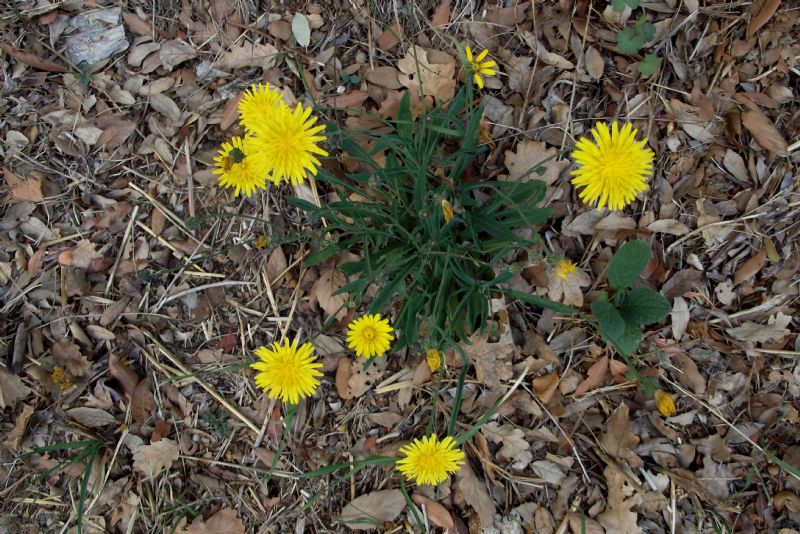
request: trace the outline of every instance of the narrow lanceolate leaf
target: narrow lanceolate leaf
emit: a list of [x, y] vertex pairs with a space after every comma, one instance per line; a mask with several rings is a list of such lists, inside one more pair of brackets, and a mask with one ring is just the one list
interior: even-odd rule
[[625, 298], [621, 306], [621, 311], [624, 318], [639, 325], [647, 325], [655, 323], [662, 320], [672, 311], [668, 301], [657, 292], [649, 288], [635, 288], [626, 294]]
[[592, 312], [597, 320], [598, 326], [605, 337], [612, 340], [619, 338], [623, 334], [625, 327], [625, 322], [615, 307], [607, 301], [603, 300], [596, 300], [591, 305]]
[[620, 290], [629, 286], [637, 279], [644, 269], [649, 261], [651, 256], [650, 246], [646, 242], [639, 240], [632, 240], [623, 245], [614, 255], [611, 260], [608, 269], [608, 278], [611, 285], [615, 290]]

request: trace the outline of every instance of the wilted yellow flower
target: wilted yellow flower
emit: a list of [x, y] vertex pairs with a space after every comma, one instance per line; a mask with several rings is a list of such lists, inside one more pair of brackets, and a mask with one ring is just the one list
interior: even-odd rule
[[242, 194], [249, 196], [258, 189], [265, 189], [265, 175], [256, 173], [244, 149], [244, 140], [240, 137], [233, 137], [230, 143], [223, 142], [219, 154], [214, 160], [217, 168], [211, 171], [215, 174], [219, 174], [219, 185], [228, 188], [234, 188], [234, 196]]
[[55, 366], [52, 371], [50, 377], [54, 384], [58, 386], [62, 391], [70, 388], [73, 384], [66, 372], [63, 366]]
[[399, 452], [405, 456], [397, 462], [397, 468], [407, 479], [423, 485], [436, 485], [446, 480], [448, 476], [458, 471], [464, 463], [464, 453], [457, 447], [452, 437], [448, 436], [438, 442], [436, 434], [418, 439], [414, 439], [412, 443], [399, 449]]
[[436, 349], [432, 348], [427, 351], [426, 356], [426, 362], [428, 366], [432, 372], [436, 372], [441, 366], [443, 361], [443, 356], [441, 352]]
[[254, 352], [261, 360], [249, 366], [259, 372], [255, 376], [256, 385], [264, 390], [270, 398], [277, 399], [295, 404], [301, 399], [313, 395], [320, 382], [317, 377], [323, 374], [317, 370], [323, 366], [316, 361], [313, 344], [307, 342], [298, 348], [299, 340], [295, 339], [291, 344], [286, 339], [283, 345], [274, 342], [270, 347], [260, 347]]
[[248, 132], [252, 132], [256, 126], [264, 122], [264, 117], [274, 112], [281, 101], [282, 103], [282, 96], [279, 90], [269, 84], [264, 85], [260, 84], [252, 86], [245, 91], [238, 105], [238, 109], [240, 116], [240, 122]]
[[582, 189], [579, 194], [581, 200], [590, 204], [597, 203], [598, 208], [608, 207], [612, 210], [621, 210], [636, 198], [637, 194], [647, 189], [647, 180], [653, 169], [654, 152], [645, 147], [647, 139], [636, 141], [637, 130], [629, 124], [625, 124], [621, 131], [617, 122], [612, 123], [610, 130], [607, 123], [601, 121], [591, 132], [594, 142], [587, 137], [581, 138], [576, 144], [572, 157], [579, 167], [572, 172], [572, 185]]
[[272, 182], [277, 185], [282, 181], [295, 185], [303, 182], [308, 174], [316, 175], [320, 162], [316, 156], [328, 156], [328, 152], [317, 145], [327, 138], [320, 133], [325, 129], [324, 125], [315, 126], [316, 117], [311, 116], [312, 110], [299, 104], [293, 109], [280, 101], [273, 112], [266, 113], [251, 125], [253, 135], [246, 138], [244, 146], [253, 167], [261, 176], [269, 176]]
[[661, 414], [665, 417], [671, 417], [675, 413], [676, 409], [675, 403], [671, 395], [668, 394], [661, 389], [657, 389], [654, 394], [657, 406]]
[[470, 47], [466, 45], [465, 50], [467, 61], [472, 70], [473, 78], [476, 84], [482, 90], [484, 87], [483, 75], [488, 77], [497, 75], [496, 66], [497, 68], [497, 63], [489, 57], [487, 60], [488, 50], [484, 50], [474, 57]]
[[381, 319], [380, 313], [371, 315], [366, 315], [351, 322], [348, 328], [347, 342], [349, 348], [355, 350], [357, 356], [368, 358], [375, 356], [381, 357], [390, 347], [390, 343], [394, 338], [392, 334], [393, 330], [387, 319]]
[[566, 259], [563, 259], [556, 262], [555, 269], [557, 276], [563, 280], [567, 280], [568, 276], [575, 271], [577, 265], [571, 261]]
[[454, 211], [452, 205], [445, 199], [441, 199], [441, 206], [444, 219], [446, 223], [451, 221], [454, 215]]
[[254, 247], [258, 249], [261, 249], [266, 247], [270, 242], [270, 238], [268, 236], [261, 234], [254, 242]]

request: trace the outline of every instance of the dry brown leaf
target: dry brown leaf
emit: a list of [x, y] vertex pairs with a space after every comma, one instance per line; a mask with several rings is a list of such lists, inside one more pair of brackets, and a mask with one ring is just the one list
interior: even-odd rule
[[335, 315], [337, 319], [341, 319], [348, 313], [344, 305], [347, 299], [347, 294], [340, 294], [334, 295], [334, 292], [346, 283], [346, 277], [335, 265], [330, 263], [325, 266], [320, 268], [320, 275], [309, 292], [309, 295], [316, 299], [321, 307], [327, 315], [331, 316]]
[[324, 104], [330, 106], [334, 106], [338, 108], [354, 108], [359, 106], [365, 102], [369, 98], [369, 94], [363, 91], [357, 90], [352, 91], [341, 95], [333, 95], [326, 98], [321, 102]]
[[349, 381], [352, 374], [352, 365], [350, 359], [346, 357], [341, 357], [338, 362], [335, 383], [338, 395], [344, 400], [348, 400], [352, 398], [349, 386]]
[[164, 438], [153, 444], [140, 446], [133, 455], [134, 461], [133, 468], [145, 475], [151, 480], [163, 471], [170, 468], [173, 462], [178, 459], [180, 453], [180, 449], [177, 443], [173, 440]]
[[412, 501], [424, 508], [428, 518], [433, 524], [441, 528], [450, 529], [455, 528], [454, 520], [448, 510], [441, 504], [418, 493], [415, 493], [412, 497]]
[[244, 524], [237, 516], [235, 510], [231, 508], [223, 508], [217, 512], [208, 519], [204, 521], [201, 516], [194, 519], [185, 532], [188, 534], [245, 534], [245, 529]]
[[532, 382], [532, 388], [537, 397], [545, 404], [549, 403], [557, 389], [559, 382], [559, 376], [557, 372], [552, 372], [545, 375], [534, 378]]
[[154, 396], [150, 388], [150, 377], [140, 380], [133, 392], [131, 399], [131, 411], [135, 421], [138, 423], [143, 423], [149, 418], [152, 411], [156, 406]]
[[[557, 160], [558, 150], [553, 147], [548, 148], [543, 142], [530, 140], [519, 142], [516, 148], [516, 152], [505, 151], [505, 164], [509, 172], [508, 181], [517, 181], [524, 176], [524, 180], [540, 180], [549, 185], [554, 184], [563, 170], [570, 166], [570, 161]], [[541, 169], [543, 171], [541, 175], [536, 171]]]
[[288, 262], [283, 250], [279, 245], [271, 253], [266, 266], [266, 274], [271, 283], [276, 283], [280, 281], [279, 278], [288, 267]]
[[339, 520], [353, 530], [370, 530], [378, 527], [382, 527], [383, 523], [394, 521], [406, 507], [406, 501], [401, 491], [397, 489], [375, 491], [358, 497], [343, 507]]
[[387, 364], [387, 358], [377, 358], [365, 369], [365, 360], [359, 359], [351, 364], [350, 375], [347, 382], [348, 392], [347, 391], [348, 398], [357, 398], [363, 395], [368, 391], [376, 384], [386, 368]]
[[728, 149], [723, 158], [723, 166], [738, 180], [745, 184], [749, 183], [750, 179], [746, 164], [741, 156], [733, 150]]
[[779, 156], [788, 157], [787, 143], [784, 138], [771, 121], [760, 109], [752, 108], [742, 112], [742, 122], [755, 139], [762, 147]]
[[102, 409], [89, 407], [76, 407], [65, 411], [65, 413], [84, 426], [91, 428], [101, 427], [112, 424], [119, 425], [114, 416]]
[[428, 52], [423, 48], [414, 46], [410, 48], [406, 56], [398, 61], [398, 67], [402, 73], [399, 77], [400, 83], [417, 95], [433, 96], [439, 101], [446, 101], [452, 99], [455, 93], [455, 62], [440, 64], [431, 64], [428, 59]]
[[219, 125], [221, 131], [225, 131], [233, 125], [239, 119], [238, 104], [244, 95], [243, 91], [229, 101], [223, 111]]
[[458, 490], [462, 493], [465, 502], [473, 508], [477, 514], [482, 528], [487, 529], [492, 528], [494, 523], [495, 507], [495, 503], [483, 482], [479, 480], [468, 464], [464, 464], [456, 474]]
[[688, 326], [690, 318], [690, 313], [687, 301], [682, 297], [675, 297], [671, 314], [671, 324], [673, 339], [680, 341]]
[[607, 356], [603, 356], [592, 365], [587, 372], [587, 378], [582, 381], [577, 387], [572, 395], [579, 396], [588, 392], [602, 384], [609, 369], [609, 361]]
[[122, 362], [114, 352], [109, 354], [108, 362], [110, 375], [119, 382], [123, 389], [123, 393], [128, 400], [132, 398], [135, 390], [140, 381], [139, 376]]
[[3, 170], [5, 180], [9, 186], [12, 198], [17, 201], [38, 202], [43, 199], [42, 188], [42, 184], [40, 179], [34, 177], [30, 177], [24, 181], [4, 165]]
[[394, 23], [388, 27], [381, 33], [377, 36], [376, 43], [379, 49], [385, 52], [389, 51], [397, 45], [403, 37], [403, 27], [398, 23]]
[[490, 422], [481, 427], [481, 432], [492, 442], [497, 444], [502, 442], [502, 447], [498, 452], [499, 456], [511, 462], [512, 469], [522, 470], [526, 468], [531, 461], [533, 457], [530, 451], [530, 445], [524, 438], [524, 431], [509, 424], [500, 425], [496, 422]]
[[549, 484], [556, 486], [560, 484], [564, 479], [566, 475], [562, 466], [549, 460], [539, 460], [532, 463], [531, 468], [537, 476]]
[[759, 29], [765, 25], [774, 14], [780, 5], [780, 0], [755, 0], [751, 6], [750, 12], [751, 16], [747, 26], [746, 35], [749, 40]]
[[6, 435], [4, 440], [0, 444], [13, 450], [17, 450], [21, 444], [30, 420], [35, 410], [33, 406], [27, 404], [23, 404], [20, 413], [17, 415], [14, 426]]
[[684, 235], [690, 231], [689, 227], [687, 225], [676, 219], [661, 219], [652, 222], [647, 227], [648, 230], [655, 233], [665, 233], [678, 236]]
[[628, 482], [626, 476], [617, 468], [609, 463], [604, 470], [604, 475], [608, 492], [606, 509], [596, 517], [602, 526], [609, 532], [620, 534], [638, 534], [642, 532], [637, 523], [637, 514], [630, 509], [641, 504], [641, 497]]
[[680, 371], [677, 377], [679, 382], [684, 386], [692, 390], [695, 394], [700, 395], [704, 394], [706, 390], [706, 380], [700, 373], [696, 364], [692, 358], [687, 354], [683, 352], [679, 352], [675, 355], [677, 362], [676, 368]]
[[275, 47], [269, 44], [250, 44], [247, 43], [239, 45], [231, 45], [230, 50], [221, 57], [215, 62], [215, 66], [221, 70], [228, 71], [248, 67], [260, 67], [266, 70], [274, 64], [278, 51]]
[[595, 80], [599, 80], [604, 71], [604, 60], [602, 56], [595, 47], [591, 46], [586, 50], [585, 60], [587, 71], [590, 77]]
[[766, 262], [767, 256], [766, 248], [761, 248], [759, 251], [744, 262], [738, 267], [734, 273], [733, 281], [733, 285], [737, 286], [743, 282], [753, 277], [760, 272]]
[[33, 391], [26, 386], [19, 377], [9, 372], [4, 368], [0, 366], [0, 410], [9, 407], [14, 408], [17, 402], [27, 397]]
[[450, 0], [443, 0], [439, 6], [433, 14], [430, 21], [432, 26], [439, 29], [444, 28], [448, 24], [450, 17]]
[[153, 34], [152, 27], [150, 23], [132, 12], [123, 11], [122, 14], [123, 19], [129, 31], [137, 35], [144, 36], [152, 36]]
[[99, 148], [104, 147], [110, 151], [122, 145], [135, 130], [136, 126], [134, 122], [126, 119], [113, 119], [113, 122], [105, 125], [102, 133], [95, 144], [95, 147]]
[[785, 337], [792, 332], [787, 328], [791, 322], [792, 317], [779, 312], [776, 316], [771, 317], [766, 325], [761, 324], [751, 321], [747, 321], [738, 327], [726, 329], [726, 332], [738, 340], [755, 343], [765, 343], [771, 341], [778, 342], [782, 342]]
[[0, 42], [0, 48], [7, 54], [12, 57], [18, 62], [29, 66], [35, 69], [40, 70], [59, 73], [68, 73], [69, 69], [51, 60], [42, 58], [33, 53], [20, 51], [14, 48], [11, 44], [4, 42]]
[[370, 70], [366, 73], [365, 77], [368, 82], [390, 89], [399, 89], [403, 87], [399, 80], [400, 71], [393, 67], [389, 66], [378, 66], [374, 70]]
[[490, 342], [486, 336], [476, 332], [470, 338], [471, 345], [463, 345], [471, 364], [474, 366], [477, 380], [491, 389], [498, 389], [503, 387], [503, 381], [510, 380], [513, 376], [512, 362], [515, 350], [513, 340], [501, 338], [497, 343]]
[[601, 434], [600, 443], [606, 452], [616, 459], [626, 462], [632, 467], [638, 467], [642, 465], [642, 460], [632, 449], [639, 444], [640, 438], [631, 432], [628, 405], [623, 403], [615, 410], [609, 418], [606, 424], [606, 431]]
[[87, 269], [93, 260], [102, 257], [95, 251], [95, 245], [86, 239], [81, 239], [73, 249], [62, 252], [58, 258], [61, 265], [69, 266], [83, 269]]
[[89, 371], [91, 367], [91, 363], [82, 353], [79, 347], [75, 344], [63, 338], [54, 344], [51, 351], [55, 363], [65, 368], [70, 375], [77, 378], [85, 376]]

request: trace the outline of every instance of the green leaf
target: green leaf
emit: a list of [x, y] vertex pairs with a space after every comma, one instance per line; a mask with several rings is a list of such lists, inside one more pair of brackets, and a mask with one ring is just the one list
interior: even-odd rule
[[516, 291], [507, 290], [502, 293], [512, 298], [531, 304], [552, 310], [560, 313], [573, 315], [581, 312], [578, 309], [541, 297]]
[[644, 44], [644, 42], [639, 34], [635, 31], [633, 27], [628, 26], [617, 32], [616, 37], [618, 50], [623, 54], [630, 55], [637, 53]]
[[608, 278], [611, 285], [617, 291], [628, 287], [635, 281], [645, 268], [651, 257], [651, 250], [649, 244], [640, 240], [632, 240], [623, 245], [613, 256], [609, 264], [608, 271]]
[[640, 0], [612, 0], [612, 4], [614, 11], [620, 13], [624, 12], [626, 5], [631, 7], [632, 10], [638, 7], [640, 3]]
[[656, 34], [656, 29], [654, 25], [648, 21], [645, 17], [640, 17], [636, 24], [636, 30], [637, 32], [643, 40], [643, 44], [648, 42], [654, 39]]
[[636, 65], [638, 69], [643, 76], [651, 76], [657, 73], [660, 68], [661, 63], [661, 59], [654, 54], [650, 53], [647, 53], [642, 61], [638, 62]]
[[606, 300], [597, 300], [591, 303], [591, 309], [597, 320], [598, 326], [605, 337], [611, 340], [617, 339], [623, 335], [625, 328], [625, 322], [616, 308]]
[[627, 293], [623, 302], [620, 308], [623, 316], [628, 320], [640, 325], [649, 325], [660, 321], [666, 317], [672, 311], [668, 301], [657, 292], [649, 288], [636, 288]]
[[623, 334], [619, 338], [610, 340], [618, 351], [624, 356], [628, 356], [636, 351], [643, 338], [639, 325], [629, 321], [624, 321], [625, 326]]

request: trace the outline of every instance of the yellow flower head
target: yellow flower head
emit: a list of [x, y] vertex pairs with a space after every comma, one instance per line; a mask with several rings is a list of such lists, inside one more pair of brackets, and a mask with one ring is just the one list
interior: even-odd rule
[[325, 125], [313, 126], [317, 119], [311, 116], [312, 109], [298, 104], [293, 110], [281, 101], [271, 113], [266, 113], [251, 124], [253, 136], [245, 139], [245, 147], [255, 169], [264, 176], [271, 175], [270, 179], [277, 185], [282, 181], [293, 184], [303, 183], [308, 171], [315, 176], [320, 163], [316, 155], [328, 156], [328, 152], [316, 145], [327, 138], [323, 135], [318, 135], [325, 129]]
[[566, 280], [570, 274], [574, 272], [576, 268], [576, 264], [571, 261], [566, 259], [562, 259], [557, 262], [555, 266], [556, 275], [562, 279], [562, 280]]
[[675, 403], [672, 396], [660, 389], [656, 389], [654, 396], [655, 395], [656, 404], [661, 414], [665, 417], [671, 417], [675, 413], [676, 409]]
[[452, 206], [450, 202], [445, 199], [441, 199], [441, 205], [442, 211], [445, 222], [446, 223], [451, 221], [454, 215], [454, 211]]
[[394, 338], [392, 334], [393, 330], [387, 319], [381, 319], [380, 314], [369, 315], [369, 314], [352, 321], [349, 325], [347, 339], [348, 347], [356, 351], [357, 356], [368, 358], [375, 356], [381, 357], [390, 347], [390, 343]]
[[314, 349], [311, 343], [306, 343], [298, 348], [298, 340], [296, 339], [290, 344], [287, 339], [283, 345], [274, 342], [270, 347], [260, 347], [254, 352], [261, 360], [250, 365], [257, 371], [255, 378], [256, 385], [268, 393], [270, 398], [277, 399], [294, 404], [303, 398], [313, 395], [320, 382], [317, 377], [323, 374], [317, 370], [323, 366], [315, 361]]
[[262, 122], [265, 116], [274, 112], [280, 102], [282, 102], [282, 95], [278, 90], [269, 84], [264, 85], [260, 84], [252, 86], [245, 91], [238, 105], [240, 118], [240, 122], [245, 128], [249, 132], [253, 131], [255, 126]]
[[576, 144], [576, 148], [572, 156], [579, 167], [571, 173], [573, 186], [583, 188], [579, 195], [583, 201], [591, 204], [597, 202], [597, 207], [602, 208], [607, 205], [612, 210], [621, 210], [636, 198], [637, 194], [647, 189], [647, 181], [653, 168], [654, 153], [646, 147], [647, 139], [635, 141], [638, 131], [629, 124], [625, 124], [620, 131], [618, 123], [614, 122], [609, 130], [609, 125], [601, 121], [591, 132], [594, 142], [587, 137], [581, 138]]
[[223, 142], [219, 154], [214, 160], [216, 167], [212, 172], [219, 175], [219, 185], [228, 188], [234, 188], [234, 196], [242, 194], [249, 196], [258, 189], [265, 189], [265, 175], [256, 173], [251, 163], [251, 159], [247, 157], [244, 146], [245, 140], [239, 137], [233, 137], [230, 143]]
[[474, 80], [476, 84], [480, 89], [484, 88], [483, 76], [491, 77], [497, 74], [495, 67], [497, 67], [497, 63], [490, 58], [487, 58], [488, 54], [488, 50], [484, 50], [474, 57], [470, 47], [466, 46], [465, 50], [467, 61], [471, 69]]
[[436, 349], [432, 348], [427, 351], [426, 356], [426, 362], [428, 366], [432, 372], [436, 372], [441, 366], [443, 361], [443, 356], [441, 352]]
[[414, 439], [412, 443], [399, 449], [400, 453], [404, 455], [397, 463], [397, 468], [407, 479], [423, 485], [436, 485], [446, 480], [448, 476], [458, 471], [464, 463], [464, 453], [456, 445], [452, 437], [447, 435], [442, 441], [437, 441], [437, 436], [435, 434], [421, 438], [423, 440]]

